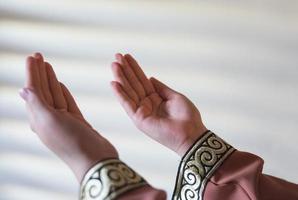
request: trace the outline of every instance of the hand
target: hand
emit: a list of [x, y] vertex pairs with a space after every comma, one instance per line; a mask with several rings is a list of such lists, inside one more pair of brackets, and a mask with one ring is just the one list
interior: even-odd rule
[[119, 101], [129, 116], [137, 127], [153, 139], [173, 150], [182, 157], [199, 136], [203, 134], [207, 130], [203, 123], [199, 112], [192, 102], [183, 95], [170, 88], [155, 78], [148, 79], [138, 64], [131, 55], [127, 54], [123, 57], [120, 53], [115, 55], [117, 62], [112, 62], [112, 70], [116, 81], [112, 81], [111, 84], [113, 90]]
[[86, 171], [96, 163], [107, 158], [118, 158], [118, 154], [116, 150], [110, 143], [91, 127], [84, 118], [70, 92], [63, 84], [58, 81], [51, 65], [44, 61], [41, 54], [37, 53], [32, 57], [27, 57], [26, 76], [26, 80], [25, 87], [20, 92], [21, 97], [25, 100], [31, 128], [38, 135], [42, 142], [68, 165], [73, 171], [79, 181], [81, 181]]

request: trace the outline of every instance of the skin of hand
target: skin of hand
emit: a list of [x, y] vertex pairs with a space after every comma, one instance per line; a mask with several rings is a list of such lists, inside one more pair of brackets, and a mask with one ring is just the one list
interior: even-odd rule
[[139, 65], [133, 57], [129, 54], [123, 55], [119, 53], [115, 55], [116, 60], [111, 66], [115, 81], [111, 82], [112, 90], [123, 107], [138, 129], [139, 129], [158, 142], [174, 151], [181, 156], [183, 156], [193, 143], [207, 130], [202, 121], [199, 111], [189, 99], [183, 95], [175, 91], [158, 80], [152, 77], [148, 79]]
[[77, 105], [73, 97], [69, 91], [63, 84], [58, 81], [51, 65], [45, 61], [40, 53], [35, 53], [34, 56], [27, 57], [26, 70], [26, 80], [25, 87], [20, 90], [20, 95], [25, 101], [31, 128], [38, 136], [44, 144], [66, 163], [72, 170], [80, 182], [87, 170], [99, 161], [110, 158], [118, 158], [118, 153], [111, 143], [94, 130], [91, 126], [84, 118]]

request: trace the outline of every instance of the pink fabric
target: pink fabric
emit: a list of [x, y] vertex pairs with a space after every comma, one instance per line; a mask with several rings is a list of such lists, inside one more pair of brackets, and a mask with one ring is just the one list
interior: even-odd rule
[[286, 181], [278, 178], [273, 177], [268, 175], [262, 174], [263, 163], [264, 163], [262, 159], [252, 154], [244, 152], [239, 151], [235, 151], [217, 170], [211, 178], [207, 185], [206, 189], [204, 193], [204, 200], [223, 200], [221, 199], [230, 200], [298, 200], [298, 185]]
[[[240, 151], [236, 151], [226, 159], [222, 165], [216, 171], [207, 184], [204, 194], [204, 200], [298, 200], [298, 185], [286, 181], [278, 178], [263, 174], [262, 173], [263, 163], [264, 163], [262, 159], [252, 154]], [[166, 194], [164, 191], [153, 188], [148, 185], [126, 193], [121, 196], [120, 200], [166, 200]]]
[[165, 191], [156, 189], [148, 185], [147, 185], [131, 191], [129, 191], [119, 197], [119, 200], [166, 200], [166, 198], [167, 196]]

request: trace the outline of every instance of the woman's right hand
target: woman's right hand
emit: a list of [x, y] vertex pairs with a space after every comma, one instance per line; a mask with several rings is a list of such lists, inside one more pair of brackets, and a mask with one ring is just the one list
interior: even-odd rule
[[73, 171], [79, 181], [81, 181], [86, 171], [96, 163], [107, 158], [118, 158], [118, 152], [111, 143], [103, 137], [95, 130], [91, 126], [84, 118], [73, 97], [67, 88], [61, 83], [57, 79], [52, 67], [49, 63], [45, 62], [41, 54], [37, 53], [33, 56], [27, 57], [26, 76], [26, 82], [24, 87], [20, 92], [21, 97], [25, 100], [31, 128], [39, 137], [43, 143], [67, 164]]

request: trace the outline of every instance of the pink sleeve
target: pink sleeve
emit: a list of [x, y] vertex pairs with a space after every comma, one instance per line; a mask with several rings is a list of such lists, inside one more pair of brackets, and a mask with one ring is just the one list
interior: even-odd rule
[[181, 160], [176, 180], [175, 191], [174, 189], [173, 200], [191, 199], [194, 200], [257, 200], [298, 200], [298, 185], [272, 176], [266, 175], [262, 173], [263, 165], [263, 160], [257, 156], [249, 153], [238, 151], [211, 131], [208, 131], [201, 136], [186, 153]]
[[[177, 174], [175, 187], [172, 200], [223, 200], [298, 200], [298, 185], [272, 176], [266, 175], [262, 173], [263, 165], [264, 161], [257, 156], [249, 153], [236, 150], [230, 145], [216, 135], [212, 131], [208, 131], [200, 137], [186, 153], [181, 160]], [[149, 185], [143, 178], [124, 163], [117, 159], [108, 159], [97, 164], [88, 171], [82, 183], [81, 192], [81, 200], [92, 199], [100, 199], [141, 200], [166, 200], [166, 193], [162, 190], [156, 189]], [[105, 198], [95, 198], [97, 197], [107, 197]]]
[[156, 189], [148, 185], [136, 189], [125, 193], [119, 197], [119, 200], [166, 200], [167, 195], [166, 195], [165, 191]]
[[238, 199], [245, 200], [293, 200], [298, 200], [298, 185], [286, 181], [269, 175], [262, 174], [262, 170], [264, 161], [259, 157], [249, 153], [238, 151], [234, 151], [215, 172], [207, 184], [204, 194], [204, 199], [209, 200], [215, 200], [219, 199], [234, 200]]
[[152, 187], [146, 180], [135, 171], [126, 164], [117, 158], [112, 158], [104, 160], [97, 163], [88, 170], [85, 175], [81, 183], [80, 194], [80, 200], [122, 200], [166, 200], [166, 193], [162, 190], [157, 189]]
[[[262, 200], [298, 200], [298, 185], [286, 181], [269, 175], [262, 174], [263, 160], [257, 156], [249, 153], [238, 151], [234, 151], [214, 173], [207, 184], [203, 197], [204, 200]], [[166, 194], [164, 191], [152, 188], [149, 184], [138, 189], [125, 193], [118, 200], [166, 200]]]

